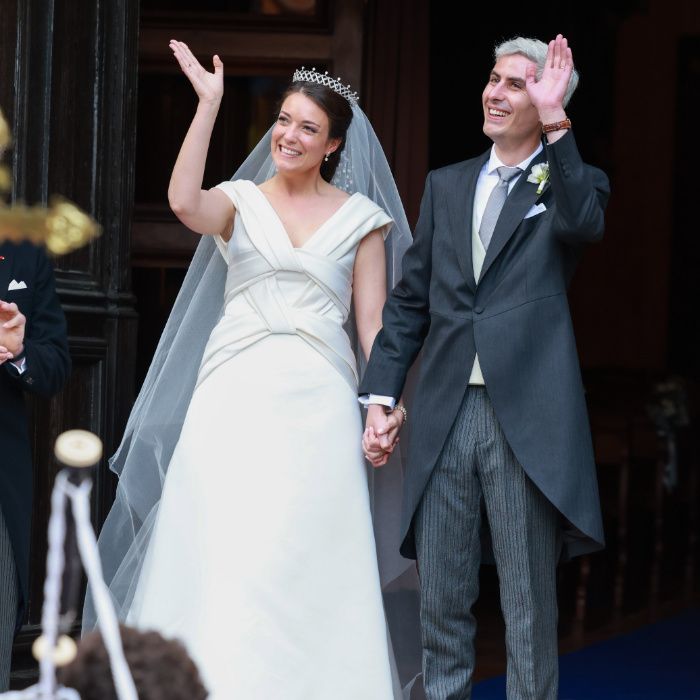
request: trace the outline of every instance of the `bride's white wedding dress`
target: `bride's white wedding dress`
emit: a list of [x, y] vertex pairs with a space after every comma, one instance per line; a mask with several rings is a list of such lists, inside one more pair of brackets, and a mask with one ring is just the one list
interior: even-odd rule
[[232, 199], [237, 212], [231, 242], [216, 241], [228, 264], [224, 314], [210, 336], [182, 432], [168, 470], [154, 531], [127, 622], [181, 639], [197, 663], [214, 700], [391, 700], [393, 696], [386, 628], [376, 558], [365, 467], [361, 447], [362, 424], [357, 400], [355, 359], [343, 327], [350, 309], [353, 265], [358, 245], [367, 233], [391, 223], [380, 207], [361, 194], [355, 194], [300, 248], [294, 248], [271, 204], [253, 182], [241, 180], [218, 186]]

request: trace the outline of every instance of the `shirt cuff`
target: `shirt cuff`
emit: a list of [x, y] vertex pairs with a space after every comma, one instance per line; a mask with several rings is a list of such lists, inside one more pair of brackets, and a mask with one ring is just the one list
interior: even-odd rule
[[373, 404], [383, 405], [393, 409], [396, 404], [396, 399], [392, 397], [372, 394], [365, 394], [358, 397], [358, 399], [361, 404], [366, 407]]
[[16, 363], [11, 361], [10, 360], [10, 364], [12, 364], [17, 370], [20, 375], [24, 373], [26, 370], [26, 357], [24, 357]]

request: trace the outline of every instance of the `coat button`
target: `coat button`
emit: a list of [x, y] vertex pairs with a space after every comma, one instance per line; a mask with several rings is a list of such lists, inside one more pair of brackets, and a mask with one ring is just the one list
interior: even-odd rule
[[478, 306], [474, 308], [474, 312], [477, 314], [481, 314], [483, 312], [483, 308], [482, 306]]

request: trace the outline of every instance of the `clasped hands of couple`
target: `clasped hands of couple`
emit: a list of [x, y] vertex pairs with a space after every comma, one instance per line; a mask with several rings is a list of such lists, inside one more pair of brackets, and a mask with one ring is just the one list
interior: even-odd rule
[[24, 348], [24, 337], [26, 322], [26, 318], [19, 310], [16, 304], [0, 300], [0, 365], [12, 360], [23, 352]]
[[366, 428], [363, 435], [362, 444], [364, 454], [373, 467], [384, 466], [399, 442], [399, 433], [405, 421], [405, 412], [396, 406], [393, 410], [386, 406], [378, 404], [369, 404], [367, 412]]

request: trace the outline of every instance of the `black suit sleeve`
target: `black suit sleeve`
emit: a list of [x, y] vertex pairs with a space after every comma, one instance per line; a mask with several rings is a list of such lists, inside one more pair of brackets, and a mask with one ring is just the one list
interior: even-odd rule
[[552, 225], [553, 234], [564, 242], [575, 244], [597, 241], [602, 238], [604, 230], [604, 212], [610, 193], [609, 180], [603, 172], [582, 162], [573, 134], [570, 130], [560, 139], [547, 147], [551, 186], [556, 209]]
[[21, 374], [9, 363], [5, 363], [4, 367], [15, 383], [19, 384], [23, 390], [45, 397], [51, 396], [60, 390], [69, 376], [71, 364], [67, 340], [66, 321], [56, 292], [53, 271], [50, 263], [43, 251], [39, 251], [36, 257], [36, 271], [31, 311], [27, 315], [25, 333], [26, 371]]
[[360, 394], [376, 394], [390, 396], [398, 399], [402, 394], [407, 374], [421, 348], [430, 326], [429, 301], [430, 277], [432, 265], [433, 217], [432, 173], [428, 173], [413, 242], [404, 256], [402, 264], [402, 277], [387, 300], [383, 312], [383, 327], [376, 337], [370, 356], [369, 363], [359, 390]]

